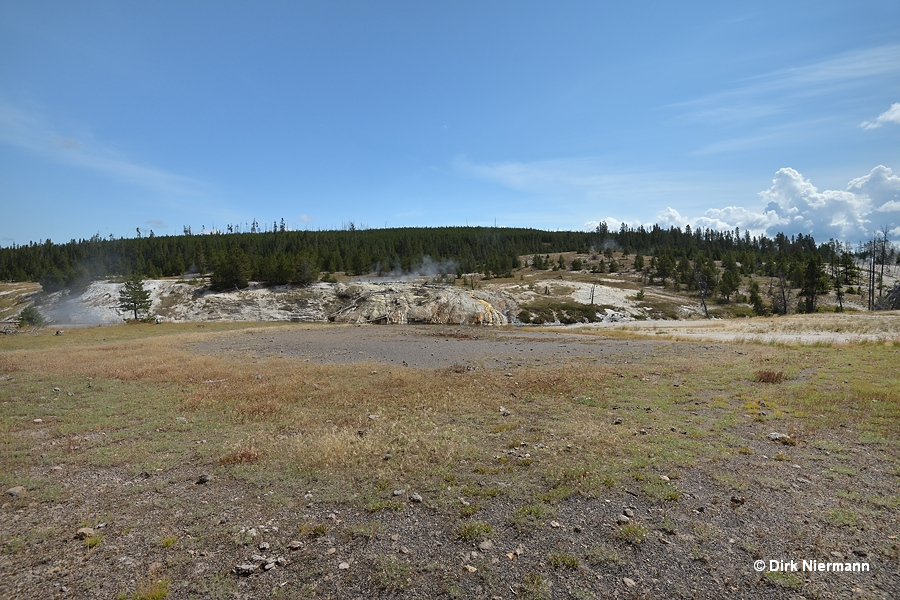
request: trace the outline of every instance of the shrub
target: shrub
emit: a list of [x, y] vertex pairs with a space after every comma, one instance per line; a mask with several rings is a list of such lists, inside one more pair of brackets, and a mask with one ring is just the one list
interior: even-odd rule
[[20, 312], [17, 322], [18, 327], [22, 328], [25, 327], [39, 327], [45, 325], [45, 319], [35, 306], [29, 305]]

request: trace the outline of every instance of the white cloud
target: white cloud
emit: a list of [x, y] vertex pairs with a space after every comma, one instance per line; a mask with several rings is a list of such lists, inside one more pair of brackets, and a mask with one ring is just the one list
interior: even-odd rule
[[53, 161], [106, 174], [118, 180], [175, 195], [195, 194], [204, 186], [198, 181], [168, 172], [152, 166], [139, 164], [131, 160], [111, 144], [96, 140], [90, 132], [83, 130], [77, 133], [61, 134], [44, 116], [37, 112], [24, 110], [0, 100], [0, 142], [24, 150]]
[[880, 164], [866, 175], [852, 180], [845, 190], [819, 190], [795, 169], [783, 168], [777, 171], [770, 187], [759, 194], [765, 204], [757, 210], [735, 206], [709, 209], [700, 217], [688, 217], [669, 207], [658, 215], [656, 222], [665, 227], [671, 226], [728, 230], [738, 227], [754, 235], [765, 234], [771, 237], [777, 233], [812, 235], [817, 241], [824, 242], [830, 238], [851, 241], [867, 238], [873, 230], [886, 226], [890, 230], [900, 227], [900, 221], [895, 213], [900, 212], [900, 176], [893, 175], [892, 170]]
[[865, 121], [859, 125], [865, 129], [873, 129], [881, 127], [884, 123], [893, 123], [900, 124], [900, 103], [893, 103], [889, 109], [877, 117], [873, 122]]
[[705, 96], [669, 105], [670, 108], [686, 110], [686, 116], [705, 122], [736, 122], [763, 118], [782, 113], [795, 104], [808, 102], [811, 97], [833, 93], [840, 89], [890, 77], [900, 74], [900, 44], [891, 44], [868, 49], [856, 50], [803, 66], [774, 71], [734, 82], [729, 89]]

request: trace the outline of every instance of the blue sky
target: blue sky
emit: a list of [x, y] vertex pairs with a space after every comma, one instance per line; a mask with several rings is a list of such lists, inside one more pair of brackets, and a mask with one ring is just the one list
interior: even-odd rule
[[580, 230], [600, 222], [750, 229], [754, 233], [796, 232], [857, 242], [885, 225], [900, 238], [900, 2], [881, 2], [377, 2], [57, 2], [0, 0], [0, 245], [137, 233], [180, 234], [186, 224], [195, 232], [257, 221], [266, 225], [283, 218], [292, 229], [465, 225], [495, 225]]

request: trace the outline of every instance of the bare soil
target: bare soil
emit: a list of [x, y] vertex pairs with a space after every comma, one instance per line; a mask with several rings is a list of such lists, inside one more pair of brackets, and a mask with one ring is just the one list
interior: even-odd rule
[[[170, 598], [899, 598], [900, 586], [897, 433], [885, 443], [864, 444], [852, 427], [838, 427], [814, 444], [796, 435], [792, 446], [769, 439], [770, 424], [749, 419], [735, 423], [726, 433], [742, 446], [742, 452], [725, 458], [713, 454], [678, 473], [645, 472], [643, 480], [625, 479], [598, 495], [577, 494], [541, 505], [544, 511], [525, 523], [513, 519], [523, 508], [513, 493], [476, 499], [460, 490], [460, 505], [452, 510], [436, 500], [438, 489], [384, 489], [383, 494], [393, 508], [371, 511], [353, 502], [322, 502], [315, 489], [297, 490], [276, 478], [247, 480], [207, 464], [184, 464], [166, 471], [136, 472], [130, 468], [40, 464], [27, 474], [33, 480], [46, 479], [64, 492], [48, 499], [27, 491], [18, 497], [5, 496], [0, 509], [3, 550], [0, 554], [0, 598], [131, 598], [164, 580]], [[753, 350], [744, 344], [648, 339], [613, 339], [585, 333], [438, 326], [406, 327], [298, 325], [289, 329], [251, 330], [195, 344], [195, 352], [254, 360], [281, 355], [320, 363], [362, 363], [416, 369], [503, 370], [536, 365], [644, 365], [650, 379], [656, 357], [679, 355], [707, 363]], [[869, 572], [768, 572], [771, 561], [866, 564]], [[609, 406], [608, 417], [639, 436], [688, 435], [688, 431], [639, 430], [634, 424], [643, 407]], [[458, 510], [478, 499], [483, 507], [470, 518], [491, 528], [464, 540]], [[547, 437], [511, 451], [519, 454], [566, 453], [565, 441]], [[689, 407], [688, 419], [702, 419], [718, 410], [711, 395], [700, 390]], [[653, 498], [644, 487], [668, 477], [680, 493], [678, 499]], [[82, 526], [91, 527], [102, 540], [92, 548], [74, 534]], [[37, 423], [31, 431], [36, 453], [50, 430]], [[497, 487], [489, 471], [478, 484], [484, 491]], [[234, 572], [242, 563], [259, 566], [246, 576]], [[628, 511], [631, 530], [616, 521]], [[264, 559], [282, 559], [267, 571]], [[198, 483], [199, 476], [212, 471], [210, 481]], [[753, 565], [765, 560], [764, 573]]]

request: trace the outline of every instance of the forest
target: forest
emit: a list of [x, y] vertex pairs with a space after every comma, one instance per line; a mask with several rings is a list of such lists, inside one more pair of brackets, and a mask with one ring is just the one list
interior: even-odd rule
[[360, 229], [354, 227], [325, 231], [292, 231], [273, 226], [272, 231], [193, 233], [185, 226], [183, 235], [139, 235], [134, 238], [93, 237], [56, 244], [50, 240], [0, 249], [0, 280], [40, 282], [46, 291], [78, 287], [98, 278], [139, 275], [150, 278], [181, 276], [190, 273], [211, 274], [212, 289], [243, 288], [250, 282], [304, 285], [339, 272], [354, 276], [413, 272], [424, 263], [436, 265], [447, 275], [478, 273], [487, 278], [509, 276], [519, 267], [550, 268], [557, 266], [548, 255], [564, 252], [619, 252], [624, 256], [635, 255], [635, 269], [645, 273], [650, 282], [730, 296], [743, 276], [755, 274], [776, 279], [812, 295], [853, 286], [867, 288], [873, 301], [886, 266], [897, 264], [898, 254], [885, 232], [856, 247], [833, 240], [817, 244], [812, 236], [751, 236], [749, 232], [669, 227], [631, 228], [624, 225], [612, 231], [602, 222], [594, 231], [549, 231], [525, 228], [456, 227]]

